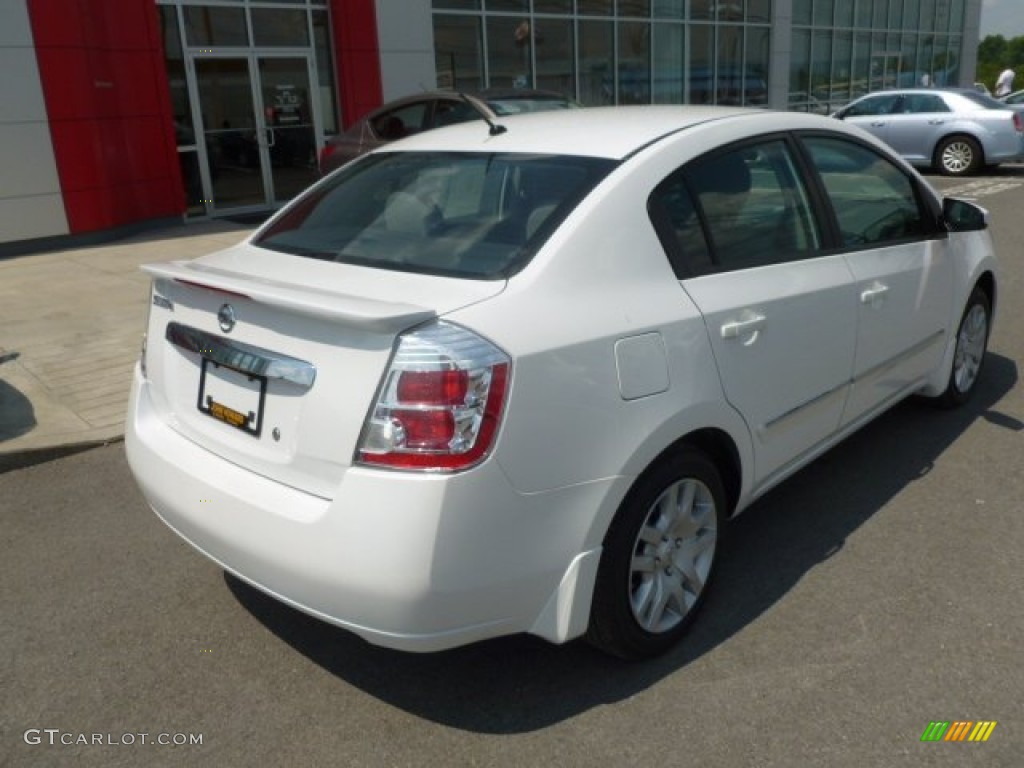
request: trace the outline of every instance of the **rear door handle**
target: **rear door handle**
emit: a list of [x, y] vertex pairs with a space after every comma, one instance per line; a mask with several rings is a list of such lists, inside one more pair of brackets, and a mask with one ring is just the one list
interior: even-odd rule
[[873, 305], [880, 303], [889, 289], [888, 286], [877, 281], [875, 281], [872, 285], [862, 291], [860, 295], [860, 300], [862, 304]]
[[883, 127], [887, 124], [886, 123], [885, 121], [874, 121], [869, 124], [873, 127]]
[[723, 339], [728, 339], [737, 338], [745, 334], [755, 333], [763, 328], [766, 322], [766, 317], [750, 311], [746, 311], [741, 315], [741, 319], [733, 320], [724, 323], [720, 328], [720, 334]]

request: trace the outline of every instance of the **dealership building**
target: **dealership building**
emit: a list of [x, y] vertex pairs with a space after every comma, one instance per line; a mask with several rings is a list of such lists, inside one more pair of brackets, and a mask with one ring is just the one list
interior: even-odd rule
[[433, 88], [535, 87], [560, 91], [586, 104], [711, 103], [828, 112], [856, 96], [881, 88], [912, 84], [963, 85], [973, 82], [982, 0], [407, 0], [3, 0], [0, 4], [0, 212], [0, 255], [113, 237], [160, 222], [261, 213], [280, 205], [317, 177], [316, 155], [325, 138], [391, 98]]

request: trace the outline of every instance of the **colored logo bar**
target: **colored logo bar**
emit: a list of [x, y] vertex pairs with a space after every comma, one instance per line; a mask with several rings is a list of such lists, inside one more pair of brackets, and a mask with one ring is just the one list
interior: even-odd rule
[[964, 741], [979, 742], [987, 741], [998, 722], [994, 721], [931, 721], [926, 728], [920, 739], [923, 742], [952, 741], [960, 742]]

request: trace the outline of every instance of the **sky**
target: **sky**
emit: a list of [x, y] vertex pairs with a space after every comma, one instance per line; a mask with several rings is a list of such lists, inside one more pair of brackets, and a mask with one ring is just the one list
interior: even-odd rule
[[980, 27], [980, 36], [982, 40], [989, 35], [1001, 34], [1008, 39], [1024, 35], [1024, 0], [983, 0]]

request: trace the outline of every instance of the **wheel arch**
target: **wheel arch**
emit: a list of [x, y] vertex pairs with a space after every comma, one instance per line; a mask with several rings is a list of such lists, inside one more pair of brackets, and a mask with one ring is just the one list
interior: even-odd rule
[[975, 286], [981, 289], [988, 297], [992, 316], [995, 316], [997, 300], [997, 289], [995, 276], [991, 270], [986, 270], [976, 279]]
[[726, 494], [727, 506], [727, 517], [734, 514], [741, 496], [743, 483], [743, 463], [739, 448], [731, 435], [721, 427], [709, 427], [696, 428], [682, 435], [666, 446], [650, 460], [630, 485], [630, 491], [649, 473], [656, 467], [684, 448], [692, 448], [703, 452], [714, 463], [720, 474]]

